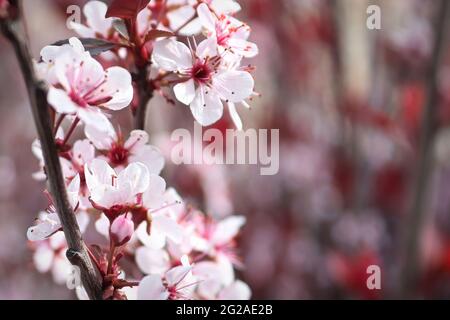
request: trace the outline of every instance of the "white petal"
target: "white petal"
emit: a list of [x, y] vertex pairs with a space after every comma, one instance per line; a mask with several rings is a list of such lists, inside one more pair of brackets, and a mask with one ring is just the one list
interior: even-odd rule
[[117, 140], [117, 136], [115, 131], [111, 123], [104, 128], [107, 130], [100, 130], [96, 127], [89, 125], [85, 126], [85, 134], [87, 138], [91, 141], [98, 150], [109, 150], [113, 142]]
[[111, 110], [120, 110], [129, 106], [133, 98], [133, 92], [132, 79], [130, 73], [126, 69], [119, 67], [112, 67], [106, 70], [106, 75], [107, 77], [105, 83], [103, 84], [93, 93], [92, 98], [94, 102], [111, 98], [107, 102], [103, 102], [97, 105], [101, 106]]
[[203, 27], [207, 29], [208, 33], [209, 32], [215, 33], [216, 29], [216, 26], [217, 18], [215, 18], [209, 9], [208, 5], [204, 3], [203, 3], [199, 5], [197, 9], [197, 13], [201, 22]]
[[213, 78], [213, 85], [220, 94], [222, 99], [237, 103], [242, 101], [248, 98], [252, 95], [254, 87], [254, 81], [250, 73], [243, 71], [236, 71], [225, 71], [218, 74]]
[[190, 266], [178, 266], [173, 268], [167, 272], [165, 277], [167, 282], [169, 286], [177, 286], [188, 277], [188, 274], [192, 272], [192, 267]]
[[116, 173], [109, 165], [105, 160], [94, 159], [91, 163], [85, 165], [85, 176], [87, 185], [90, 190], [95, 188], [101, 185], [112, 185], [113, 177], [116, 177]]
[[46, 239], [62, 228], [61, 223], [59, 218], [56, 213], [42, 213], [37, 225], [29, 228], [27, 231], [27, 237], [29, 241], [40, 241]]
[[135, 254], [136, 258], [136, 262], [141, 271], [147, 274], [164, 274], [170, 267], [169, 256], [165, 250], [158, 250], [142, 246], [137, 249]]
[[37, 248], [33, 256], [33, 261], [36, 268], [40, 273], [45, 273], [49, 271], [52, 265], [54, 256], [54, 251], [45, 245], [42, 245]]
[[156, 275], [150, 275], [142, 279], [139, 285], [138, 290], [138, 300], [167, 300], [169, 294], [162, 282], [161, 276]]
[[64, 253], [60, 255], [55, 257], [52, 268], [52, 273], [53, 279], [56, 283], [61, 285], [66, 283], [69, 276], [71, 272], [71, 267], [72, 269], [70, 262], [65, 258]]
[[84, 38], [94, 38], [96, 35], [95, 31], [92, 29], [81, 24], [70, 21], [68, 26], [80, 36]]
[[189, 49], [184, 43], [171, 39], [166, 39], [158, 41], [154, 44], [153, 58], [159, 67], [167, 71], [175, 71], [183, 69], [188, 69], [192, 67], [192, 57], [191, 53]]
[[86, 230], [89, 224], [90, 220], [90, 216], [86, 211], [82, 210], [81, 210], [76, 213], [77, 224], [78, 223], [81, 233], [83, 234]]
[[67, 193], [69, 201], [74, 210], [77, 206], [79, 202], [80, 181], [80, 177], [78, 173], [72, 180], [68, 186], [67, 189]]
[[207, 126], [211, 125], [216, 122], [222, 117], [223, 113], [223, 105], [220, 100], [219, 96], [212, 91], [209, 91], [202, 86], [197, 89], [196, 96], [194, 100], [190, 106], [191, 111], [195, 119], [203, 126]]
[[130, 182], [131, 184], [132, 192], [134, 195], [142, 193], [146, 191], [149, 185], [150, 175], [146, 166], [141, 163], [137, 162], [131, 164], [124, 170], [120, 173], [118, 178], [118, 182], [119, 188], [123, 182]]
[[251, 296], [251, 290], [249, 286], [245, 283], [239, 280], [236, 281], [232, 283], [232, 284], [221, 291], [218, 298], [220, 300], [249, 300]]
[[236, 1], [232, 0], [212, 0], [211, 2], [211, 6], [214, 11], [218, 14], [233, 14], [238, 12], [241, 10], [241, 6]]
[[233, 38], [229, 39], [227, 43], [232, 49], [233, 53], [240, 55], [247, 58], [252, 58], [259, 54], [259, 50], [257, 46], [257, 45], [251, 42], [242, 39]]
[[79, 108], [77, 114], [81, 121], [86, 125], [94, 127], [98, 129], [99, 130], [103, 131], [107, 130], [107, 129], [110, 124], [110, 122], [103, 112], [98, 108]]
[[218, 245], [225, 244], [232, 240], [238, 233], [241, 227], [245, 224], [246, 220], [244, 216], [231, 216], [219, 222], [211, 240], [214, 244]]
[[213, 57], [217, 55], [217, 42], [215, 37], [211, 37], [206, 39], [199, 43], [196, 52], [197, 56], [201, 58], [201, 59], [205, 59], [209, 57]]
[[186, 105], [190, 105], [190, 104], [194, 99], [196, 94], [195, 89], [195, 84], [194, 80], [191, 79], [185, 82], [181, 83], [180, 83], [174, 86], [174, 93], [177, 99], [177, 100]]
[[147, 223], [148, 222], [144, 221], [137, 228], [135, 233], [140, 241], [147, 247], [155, 249], [162, 249], [165, 245], [165, 237], [163, 234], [156, 232], [151, 232], [150, 236], [147, 232]]
[[106, 36], [109, 30], [112, 26], [113, 20], [112, 18], [105, 18], [107, 10], [107, 6], [104, 2], [98, 1], [89, 1], [84, 7], [83, 11], [85, 15], [87, 20], [87, 24], [91, 27], [97, 32], [105, 36]]
[[146, 165], [148, 169], [150, 174], [159, 175], [164, 167], [165, 163], [165, 160], [160, 150], [153, 146], [149, 145], [145, 145], [137, 150], [133, 149], [134, 154], [130, 155], [129, 162], [140, 162]]
[[84, 166], [84, 164], [89, 162], [93, 160], [95, 157], [95, 149], [93, 145], [89, 140], [85, 139], [86, 140], [80, 140], [76, 141], [73, 147], [73, 158], [76, 163], [81, 166]]
[[[184, 3], [174, 3], [174, 7], [179, 9], [170, 10], [167, 14], [170, 24], [170, 30], [177, 30], [181, 27], [186, 24], [187, 21], [191, 19], [196, 14], [195, 10], [192, 5], [178, 6]], [[184, 27], [180, 30], [179, 34], [185, 36], [192, 36], [197, 34], [201, 32], [201, 24], [199, 19], [195, 19]]]
[[237, 130], [241, 131], [243, 128], [243, 124], [241, 119], [236, 109], [236, 107], [234, 103], [230, 102], [229, 101], [228, 106], [231, 118], [237, 129]]
[[162, 207], [164, 203], [164, 193], [166, 189], [166, 184], [165, 180], [161, 177], [156, 175], [149, 175], [149, 181], [148, 188], [143, 195], [143, 202], [146, 208], [150, 210], [154, 210], [158, 209]]
[[56, 112], [64, 114], [71, 114], [76, 112], [78, 108], [78, 107], [67, 94], [66, 91], [52, 87], [50, 87], [48, 93], [48, 103], [54, 108]]
[[129, 139], [125, 142], [124, 147], [130, 151], [130, 152], [134, 152], [143, 146], [147, 144], [149, 137], [147, 133], [145, 131], [141, 130], [135, 130], [130, 133], [130, 135]]
[[177, 244], [181, 242], [182, 237], [183, 233], [183, 230], [180, 225], [176, 223], [176, 221], [170, 218], [163, 216], [157, 216], [153, 218], [152, 227], [152, 233], [155, 230], [163, 234]]
[[95, 227], [98, 233], [99, 233], [105, 237], [105, 238], [109, 239], [109, 234], [110, 222], [108, 218], [102, 213], [100, 217], [95, 223]]

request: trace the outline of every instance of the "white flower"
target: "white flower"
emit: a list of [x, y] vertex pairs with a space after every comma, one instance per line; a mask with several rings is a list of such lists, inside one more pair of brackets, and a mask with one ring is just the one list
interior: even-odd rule
[[109, 122], [101, 109], [120, 110], [126, 107], [131, 103], [133, 96], [133, 88], [130, 72], [120, 67], [111, 67], [105, 71], [99, 62], [92, 58], [88, 52], [81, 52], [82, 44], [77, 38], [70, 38], [71, 45], [66, 45], [59, 49], [49, 48], [44, 60], [42, 69], [48, 68], [46, 78], [49, 83], [48, 102], [58, 113], [64, 114], [75, 115], [85, 123], [103, 131]]
[[166, 250], [160, 249], [155, 249], [144, 246], [141, 246], [136, 250], [135, 255], [136, 262], [139, 268], [143, 273], [148, 274], [153, 274], [162, 275], [170, 269], [170, 258]]
[[[46, 239], [50, 237], [54, 234], [62, 229], [61, 222], [57, 213], [51, 205], [50, 212], [41, 212], [36, 222], [37, 222], [35, 226], [30, 227], [27, 232], [27, 236], [28, 240], [33, 241], [38, 241]], [[80, 178], [78, 174], [72, 181], [67, 188], [67, 194], [73, 209], [77, 206], [79, 200]], [[81, 214], [80, 218], [82, 223], [85, 219], [85, 216]]]
[[190, 299], [196, 286], [195, 278], [192, 274], [192, 267], [189, 263], [188, 259], [185, 255], [182, 260], [182, 265], [173, 268], [166, 272], [163, 276], [153, 274], [143, 278], [138, 287], [138, 300], [183, 300]]
[[165, 163], [164, 158], [159, 150], [155, 147], [148, 144], [149, 138], [148, 134], [145, 131], [139, 130], [132, 131], [129, 137], [125, 142], [120, 133], [118, 135], [110, 123], [103, 131], [91, 126], [85, 126], [85, 134], [98, 150], [104, 151], [106, 155], [105, 160], [118, 171], [123, 167], [134, 162], [140, 162], [146, 165], [150, 174], [159, 175], [163, 168]]
[[200, 297], [204, 299], [211, 300], [219, 299], [220, 300], [247, 300], [250, 298], [251, 292], [248, 286], [244, 282], [234, 279], [234, 273], [232, 277], [230, 277], [229, 270], [223, 268], [223, 266], [219, 263], [211, 261], [205, 261], [196, 264], [193, 269], [194, 276], [198, 279], [199, 283], [197, 288], [197, 292]]
[[182, 227], [177, 223], [177, 218], [171, 208], [177, 206], [177, 202], [172, 201], [171, 195], [165, 192], [166, 188], [165, 180], [157, 176], [153, 176], [150, 180], [150, 184], [148, 190], [143, 194], [142, 201], [142, 205], [147, 211], [147, 220], [151, 222], [151, 227], [148, 231], [148, 222], [146, 221], [142, 222], [137, 229], [136, 232], [138, 239], [147, 247], [155, 249], [160, 249], [164, 247], [169, 239], [176, 244], [178, 244], [182, 241], [184, 233]]
[[146, 166], [141, 163], [131, 163], [128, 167], [118, 174], [112, 169], [106, 161], [95, 159], [89, 164], [85, 165], [85, 173], [86, 183], [89, 190], [92, 202], [96, 205], [105, 209], [109, 209], [115, 206], [131, 206], [137, 204], [137, 196], [146, 191], [149, 185], [150, 175]]
[[206, 31], [207, 37], [213, 37], [221, 54], [225, 53], [228, 49], [230, 53], [248, 58], [255, 57], [258, 53], [258, 48], [255, 44], [248, 41], [247, 40], [250, 34], [250, 27], [242, 22], [232, 17], [224, 15], [217, 16], [213, 14], [205, 3], [202, 3], [197, 9], [198, 15], [203, 27]]
[[211, 38], [203, 41], [197, 48], [195, 53], [191, 52], [189, 48], [183, 43], [170, 39], [162, 40], [155, 43], [153, 58], [158, 65], [164, 70], [174, 72], [180, 75], [181, 78], [179, 82], [174, 88], [174, 92], [177, 99], [184, 104], [189, 105], [195, 118], [201, 125], [206, 126], [213, 124], [221, 118], [223, 113], [223, 105], [222, 100], [228, 103], [238, 103], [250, 97], [253, 93], [254, 81], [251, 75], [247, 71], [229, 70], [221, 66], [222, 61], [221, 57], [217, 55], [215, 40]]
[[106, 13], [108, 8], [104, 2], [98, 1], [90, 1], [83, 7], [83, 12], [86, 18], [86, 22], [87, 26], [77, 23], [71, 21], [70, 25], [81, 37], [90, 38], [103, 38], [108, 39], [113, 27], [114, 18], [105, 18]]
[[251, 290], [247, 284], [240, 280], [236, 280], [231, 284], [223, 289], [219, 294], [218, 296], [218, 300], [249, 300], [251, 296]]
[[[167, 5], [176, 9], [168, 11], [167, 16], [170, 25], [170, 29], [174, 31], [180, 29], [179, 35], [190, 36], [195, 35], [201, 32], [201, 24], [200, 20], [196, 15], [195, 7], [197, 6], [199, 1], [195, 0], [167, 0]], [[241, 10], [241, 6], [234, 0], [201, 0], [205, 3], [218, 15], [225, 14], [233, 14]]]

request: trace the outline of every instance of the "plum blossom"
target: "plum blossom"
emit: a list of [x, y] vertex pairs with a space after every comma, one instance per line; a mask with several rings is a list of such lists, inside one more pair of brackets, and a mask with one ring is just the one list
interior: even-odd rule
[[90, 164], [85, 164], [85, 173], [86, 183], [90, 193], [90, 199], [94, 206], [105, 212], [112, 211], [120, 214], [129, 211], [129, 208], [135, 206], [138, 201], [138, 196], [145, 192], [149, 186], [150, 174], [146, 166], [141, 163], [133, 163], [118, 174], [113, 170], [105, 160], [95, 159]]
[[210, 125], [218, 121], [223, 115], [223, 100], [227, 103], [239, 103], [253, 95], [254, 81], [249, 72], [238, 70], [230, 70], [222, 67], [222, 59], [217, 53], [215, 41], [213, 38], [202, 41], [198, 46], [195, 53], [190, 50], [185, 44], [172, 39], [161, 40], [155, 43], [153, 58], [158, 65], [164, 70], [177, 73], [180, 76], [179, 83], [174, 86], [174, 92], [177, 99], [185, 105], [189, 105], [194, 117], [201, 125], [206, 126]]
[[164, 166], [164, 159], [160, 151], [155, 147], [148, 144], [149, 138], [148, 134], [144, 131], [140, 130], [135, 130], [130, 133], [130, 137], [126, 140], [123, 139], [122, 134], [115, 131], [110, 123], [103, 132], [92, 126], [85, 126], [85, 134], [95, 147], [103, 153], [103, 158], [118, 171], [127, 165], [134, 162], [140, 162], [146, 165], [149, 172], [151, 174], [159, 175]]
[[195, 35], [201, 32], [201, 27], [202, 27], [200, 19], [196, 15], [196, 8], [199, 4], [206, 3], [217, 15], [228, 14], [234, 14], [241, 10], [241, 6], [234, 0], [167, 0], [167, 6], [175, 8], [167, 13], [167, 17], [169, 24], [171, 30], [179, 30], [179, 35], [190, 36]]
[[99, 38], [108, 39], [114, 31], [113, 26], [114, 18], [107, 18], [105, 17], [108, 7], [104, 2], [98, 1], [88, 1], [82, 10], [86, 18], [86, 26], [72, 21], [70, 23], [70, 27], [82, 37], [89, 38]]
[[251, 290], [246, 284], [239, 280], [235, 280], [234, 278], [229, 278], [227, 274], [227, 270], [224, 270], [220, 264], [210, 261], [204, 261], [195, 265], [192, 272], [199, 281], [197, 291], [200, 298], [210, 300], [248, 300], [251, 295]]
[[153, 274], [143, 278], [139, 285], [137, 296], [139, 300], [187, 300], [192, 298], [192, 295], [196, 285], [197, 284], [195, 278], [192, 274], [192, 268], [186, 255], [182, 260], [182, 265], [173, 268], [166, 272], [163, 276]]
[[255, 57], [258, 53], [258, 47], [254, 43], [247, 41], [250, 34], [250, 27], [242, 22], [232, 17], [224, 15], [224, 14], [217, 16], [213, 14], [206, 4], [203, 3], [198, 7], [197, 12], [203, 28], [206, 30], [206, 35], [208, 38], [212, 37], [216, 42], [219, 53], [223, 54], [228, 50], [232, 54], [249, 58]]
[[[42, 212], [36, 222], [36, 225], [29, 228], [27, 232], [27, 238], [31, 241], [36, 241], [43, 240], [50, 237], [54, 234], [62, 229], [61, 222], [55, 209], [52, 204], [47, 212]], [[76, 208], [79, 200], [78, 196], [80, 187], [80, 178], [78, 174], [67, 187], [67, 192], [68, 198], [72, 206], [72, 208]], [[80, 221], [86, 220], [84, 213], [81, 217]]]
[[45, 54], [40, 70], [47, 69], [47, 79], [49, 83], [48, 102], [58, 113], [71, 115], [75, 115], [86, 124], [93, 126], [100, 130], [104, 129], [109, 122], [102, 110], [120, 110], [126, 107], [131, 103], [133, 96], [133, 90], [130, 72], [120, 67], [112, 67], [104, 70], [101, 64], [90, 56], [89, 52], [84, 51], [82, 43], [76, 38], [70, 38], [70, 44], [56, 49], [51, 47], [44, 50]]

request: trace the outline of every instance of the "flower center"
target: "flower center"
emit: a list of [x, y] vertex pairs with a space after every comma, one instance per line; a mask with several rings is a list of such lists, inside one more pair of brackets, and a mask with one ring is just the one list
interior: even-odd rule
[[129, 154], [129, 150], [124, 147], [123, 145], [115, 144], [113, 146], [108, 153], [108, 158], [111, 164], [115, 166], [121, 165], [125, 165], [127, 163]]
[[72, 90], [69, 96], [74, 103], [83, 108], [86, 108], [88, 105], [84, 98], [79, 95], [78, 94], [77, 92], [73, 91]]
[[198, 61], [193, 67], [191, 71], [191, 76], [196, 82], [201, 83], [206, 83], [210, 80], [212, 71], [208, 65], [200, 61]]

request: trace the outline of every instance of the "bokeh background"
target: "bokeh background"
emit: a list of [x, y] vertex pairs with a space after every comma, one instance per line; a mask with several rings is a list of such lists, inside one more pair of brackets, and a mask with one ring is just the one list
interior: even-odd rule
[[[252, 287], [254, 299], [372, 299], [406, 297], [429, 298], [450, 298], [450, 53], [448, 25], [440, 30], [436, 27], [442, 9], [440, 0], [240, 0], [243, 10], [238, 16], [253, 27], [252, 40], [259, 45], [261, 54], [250, 62], [256, 66], [256, 89], [263, 97], [254, 100], [250, 111], [240, 110], [246, 128], [280, 128], [280, 173], [275, 176], [260, 176], [258, 166], [174, 166], [169, 161], [163, 176], [191, 203], [218, 217], [236, 213], [247, 215], [248, 221], [240, 237], [240, 254], [245, 266], [239, 274]], [[36, 134], [22, 79], [11, 46], [0, 36], [0, 299], [67, 299], [75, 297], [65, 287], [54, 284], [50, 275], [39, 274], [34, 270], [31, 252], [26, 241], [26, 230], [46, 203], [42, 185], [30, 177], [39, 167], [30, 150]], [[66, 8], [73, 4], [82, 5], [85, 1], [67, 0], [24, 0], [33, 55], [37, 58], [41, 47], [73, 35], [66, 27]], [[154, 143], [170, 156], [169, 134], [179, 127], [193, 128], [192, 117], [187, 108], [169, 105], [160, 96], [152, 100], [148, 117], [148, 129]], [[381, 6], [382, 30], [369, 30], [366, 26], [367, 8], [371, 3]], [[367, 266], [380, 265], [382, 276], [382, 290], [372, 291], [366, 287]], [[120, 119], [122, 128], [129, 129], [131, 122], [130, 114], [125, 112]], [[226, 117], [214, 126], [222, 129], [233, 128], [232, 122]]]

